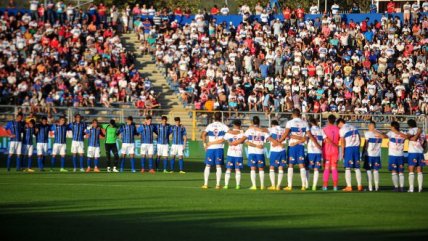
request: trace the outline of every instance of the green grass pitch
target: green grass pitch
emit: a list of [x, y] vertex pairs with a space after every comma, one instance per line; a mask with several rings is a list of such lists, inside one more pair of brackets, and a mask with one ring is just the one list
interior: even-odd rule
[[[201, 190], [203, 165], [201, 160], [186, 160], [187, 174], [168, 174], [158, 173], [154, 175], [137, 173], [35, 173], [31, 174], [11, 172], [7, 174], [3, 167], [0, 171], [0, 205], [1, 239], [6, 241], [61, 240], [124, 240], [182, 240], [191, 241], [258, 240], [399, 240], [422, 239], [428, 237], [428, 191], [421, 193], [392, 193], [390, 175], [384, 171], [381, 175], [382, 191], [377, 193], [361, 192], [347, 193], [328, 191], [301, 191], [296, 187], [301, 183], [297, 169], [294, 177], [296, 188], [290, 193], [283, 191], [251, 191], [246, 189], [251, 185], [247, 167], [242, 178], [242, 190]], [[211, 188], [215, 183], [215, 175], [212, 171], [210, 182]], [[343, 186], [344, 176], [342, 171], [340, 179]], [[230, 184], [234, 188], [234, 174]], [[268, 174], [265, 183], [269, 183]]]

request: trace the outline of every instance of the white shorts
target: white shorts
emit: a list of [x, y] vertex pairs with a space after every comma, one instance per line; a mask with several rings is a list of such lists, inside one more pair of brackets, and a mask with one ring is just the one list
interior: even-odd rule
[[23, 155], [32, 156], [34, 150], [34, 146], [32, 145], [23, 145], [22, 148], [22, 153]]
[[55, 144], [53, 144], [52, 155], [55, 155], [53, 156], [60, 154], [58, 155], [65, 156], [66, 154], [66, 144], [53, 143]]
[[157, 155], [159, 156], [166, 157], [168, 156], [168, 152], [169, 146], [168, 144], [158, 144], [157, 147]]
[[134, 143], [122, 143], [121, 153], [127, 155], [125, 154], [132, 155], [134, 154], [135, 145]]
[[9, 150], [9, 154], [13, 154], [20, 155], [21, 153], [22, 142], [12, 141], [10, 141]]
[[78, 154], [83, 154], [84, 152], [84, 142], [82, 141], [72, 141], [71, 148], [71, 153], [73, 154], [80, 153]]
[[100, 147], [98, 147], [88, 146], [87, 153], [87, 157], [90, 158], [99, 158], [100, 156]]
[[171, 147], [170, 155], [173, 156], [183, 156], [184, 146], [185, 145], [174, 145], [174, 143]]
[[153, 144], [141, 144], [140, 154], [143, 156], [148, 155], [150, 156], [153, 155], [154, 151], [154, 147]]
[[43, 155], [47, 155], [48, 148], [48, 144], [46, 143], [37, 143], [37, 155], [41, 156]]

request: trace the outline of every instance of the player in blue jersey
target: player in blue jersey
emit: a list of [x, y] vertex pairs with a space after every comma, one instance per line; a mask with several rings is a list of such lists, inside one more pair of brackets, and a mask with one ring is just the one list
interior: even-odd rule
[[172, 142], [170, 156], [171, 154], [170, 166], [172, 173], [174, 170], [175, 157], [178, 156], [179, 160], [179, 171], [180, 175], [186, 173], [183, 171], [184, 165], [183, 155], [184, 151], [187, 141], [187, 134], [186, 129], [182, 124], [181, 126], [181, 121], [179, 117], [174, 117], [175, 125], [171, 126]]
[[364, 148], [367, 153], [367, 159], [364, 164], [364, 168], [366, 169], [368, 180], [368, 190], [373, 192], [373, 178], [374, 180], [375, 191], [379, 191], [379, 171], [381, 168], [381, 148], [383, 137], [387, 138], [388, 137], [376, 129], [376, 123], [372, 120], [368, 125], [368, 131], [365, 132], [365, 143]]
[[86, 123], [82, 122], [82, 118], [80, 114], [76, 114], [74, 117], [74, 122], [70, 123], [69, 126], [70, 131], [71, 129], [72, 135], [71, 152], [73, 157], [72, 158], [73, 165], [74, 169], [73, 170], [75, 173], [77, 170], [77, 154], [79, 154], [80, 158], [80, 171], [83, 172], [84, 170], [84, 138], [85, 130], [87, 126]]
[[252, 122], [253, 125], [246, 130], [245, 135], [246, 139], [246, 143], [248, 147], [248, 166], [251, 168], [250, 175], [252, 185], [249, 190], [257, 190], [256, 179], [256, 170], [260, 171], [259, 172], [260, 186], [261, 191], [265, 189], [264, 180], [264, 171], [265, 163], [264, 148], [264, 144], [269, 136], [266, 130], [260, 127], [260, 120], [258, 116], [254, 116]]
[[33, 143], [35, 132], [35, 123], [34, 119], [32, 119], [27, 123], [26, 124], [24, 130], [22, 146], [23, 164], [24, 166], [25, 160], [25, 155], [27, 158], [27, 167], [26, 172], [34, 172], [32, 168], [32, 156], [34, 149]]
[[229, 128], [225, 124], [221, 123], [221, 113], [217, 111], [214, 115], [214, 122], [208, 125], [202, 134], [202, 139], [204, 147], [206, 150], [205, 166], [204, 173], [204, 185], [202, 186], [203, 190], [208, 188], [208, 183], [211, 166], [216, 166], [216, 189], [221, 189], [220, 184], [222, 173], [222, 167], [224, 164], [224, 135], [228, 132]]
[[409, 128], [407, 135], [408, 140], [409, 138], [408, 155], [409, 182], [409, 187], [408, 192], [414, 192], [414, 172], [416, 168], [418, 178], [417, 176], [418, 186], [418, 191], [421, 192], [423, 187], [423, 168], [426, 164], [425, 165], [424, 151], [425, 133], [422, 129], [417, 127], [417, 123], [413, 118], [407, 121]]
[[[271, 126], [268, 130], [269, 132], [269, 136], [268, 140], [270, 143], [270, 154], [269, 158], [270, 162], [270, 170], [269, 174], [271, 183], [271, 185], [267, 190], [280, 190], [283, 177], [284, 173], [284, 167], [287, 167], [286, 152], [284, 147], [284, 143], [279, 142], [284, 134], [284, 129], [280, 127], [277, 120], [272, 120]], [[278, 176], [277, 183], [275, 183], [275, 168], [279, 169], [278, 170]]]
[[310, 126], [310, 131], [311, 135], [308, 140], [307, 147], [307, 163], [306, 167], [310, 169], [307, 170], [307, 184], [306, 188], [308, 188], [309, 179], [309, 170], [314, 170], [313, 182], [312, 185], [312, 190], [315, 191], [317, 190], [317, 184], [319, 177], [319, 172], [322, 167], [322, 151], [323, 133], [322, 129], [318, 125], [317, 120], [312, 117], [309, 121]]
[[120, 133], [122, 140], [122, 147], [121, 149], [122, 157], [120, 165], [120, 172], [123, 172], [124, 170], [125, 161], [126, 155], [129, 155], [131, 160], [130, 159], [131, 165], [131, 172], [136, 172], [135, 167], [134, 150], [135, 152], [135, 136], [138, 135], [137, 129], [136, 126], [133, 121], [133, 117], [129, 116], [126, 121], [126, 124], [121, 126], [120, 127], [118, 131]]
[[168, 119], [166, 116], [162, 116], [161, 120], [161, 124], [156, 125], [157, 143], [157, 157], [158, 159], [162, 158], [163, 160], [163, 172], [165, 173], [169, 173], [167, 169], [168, 161], [169, 142], [169, 138], [171, 133], [171, 128], [170, 124], [167, 123]]
[[352, 192], [352, 182], [351, 169], [354, 169], [357, 183], [357, 187], [358, 191], [363, 191], [362, 180], [360, 166], [361, 159], [360, 150], [360, 135], [358, 130], [354, 126], [347, 124], [345, 120], [340, 117], [337, 121], [337, 125], [339, 129], [339, 133], [341, 146], [341, 150], [342, 160], [344, 161], [345, 173], [346, 188], [343, 189], [343, 191], [348, 192]]
[[66, 146], [66, 135], [68, 128], [66, 124], [66, 119], [63, 115], [58, 121], [57, 123], [52, 125], [50, 130], [54, 132], [54, 142], [52, 152], [51, 166], [51, 170], [52, 172], [55, 165], [56, 160], [56, 156], [60, 154], [61, 158], [60, 172], [67, 172], [69, 171], [65, 168]]
[[103, 136], [100, 126], [98, 126], [98, 122], [95, 118], [92, 122], [91, 126], [90, 126], [84, 131], [87, 135], [88, 139], [87, 160], [87, 167], [86, 172], [90, 172], [91, 170], [91, 160], [94, 159], [94, 167], [93, 171], [96, 172], [100, 172], [99, 168], [98, 167], [99, 163], [100, 151], [100, 136]]
[[139, 126], [137, 130], [140, 135], [141, 139], [141, 150], [140, 148], [141, 156], [141, 173], [145, 173], [145, 166], [146, 158], [149, 158], [148, 162], [149, 170], [150, 173], [155, 173], [153, 166], [154, 143], [154, 135], [152, 134], [156, 133], [156, 127], [152, 122], [152, 117], [150, 116], [146, 116], [145, 121], [145, 123]]
[[233, 129], [227, 132], [224, 137], [225, 141], [227, 141], [229, 145], [227, 153], [227, 158], [225, 178], [225, 184], [224, 189], [229, 189], [229, 183], [231, 175], [232, 169], [236, 170], [235, 171], [236, 186], [235, 189], [240, 189], [241, 173], [242, 168], [243, 170], [243, 144], [246, 139], [243, 130], [241, 130], [241, 120], [234, 120], [233, 125]]
[[280, 142], [283, 142], [289, 136], [288, 152], [288, 171], [287, 175], [288, 183], [284, 190], [288, 191], [292, 191], [292, 186], [294, 165], [298, 165], [300, 172], [302, 186], [301, 190], [306, 191], [307, 181], [305, 165], [305, 156], [304, 145], [306, 141], [308, 136], [311, 136], [310, 130], [307, 122], [301, 119], [301, 113], [299, 109], [294, 109], [292, 112], [292, 120], [288, 121], [286, 125], [284, 136], [281, 138]]
[[24, 131], [24, 127], [25, 123], [23, 121], [23, 115], [22, 113], [18, 113], [15, 120], [7, 123], [5, 129], [10, 133], [9, 154], [7, 160], [7, 171], [10, 171], [11, 161], [13, 155], [16, 155], [16, 169], [17, 171], [21, 170], [21, 159], [22, 139], [22, 135]]
[[44, 165], [46, 157], [48, 154], [48, 146], [49, 134], [51, 127], [47, 122], [47, 118], [42, 116], [41, 123], [37, 125], [35, 129], [36, 137], [37, 160], [39, 170], [42, 171], [44, 170]]

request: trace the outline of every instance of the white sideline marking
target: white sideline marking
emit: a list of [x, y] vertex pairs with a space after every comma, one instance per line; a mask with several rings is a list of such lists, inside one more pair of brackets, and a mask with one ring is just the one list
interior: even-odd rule
[[[160, 188], [189, 189], [200, 189], [200, 187], [170, 186], [132, 186], [128, 185], [112, 184], [101, 184], [81, 183], [37, 183], [31, 182], [33, 183], [23, 183], [23, 185], [36, 185], [55, 186], [90, 186], [109, 187], [129, 187], [148, 188]], [[0, 182], [0, 185], [12, 185], [12, 184], [16, 185], [16, 183], [8, 182]]]

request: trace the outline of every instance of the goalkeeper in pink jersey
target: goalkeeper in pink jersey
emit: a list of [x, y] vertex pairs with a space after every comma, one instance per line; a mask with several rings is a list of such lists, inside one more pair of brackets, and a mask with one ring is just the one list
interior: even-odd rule
[[333, 114], [328, 116], [328, 121], [327, 125], [323, 129], [323, 155], [324, 163], [323, 186], [323, 190], [326, 191], [327, 189], [330, 176], [330, 172], [332, 173], [333, 187], [334, 191], [337, 191], [338, 181], [338, 175], [337, 164], [339, 157], [339, 138], [340, 140], [339, 132], [339, 128], [335, 124], [336, 118]]

